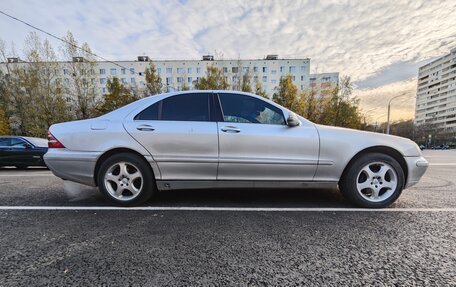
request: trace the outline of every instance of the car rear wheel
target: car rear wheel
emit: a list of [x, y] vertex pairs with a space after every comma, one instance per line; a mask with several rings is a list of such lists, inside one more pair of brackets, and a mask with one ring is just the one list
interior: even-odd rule
[[393, 158], [385, 154], [377, 153], [370, 153], [359, 158], [350, 165], [340, 180], [339, 187], [344, 196], [352, 203], [361, 207], [376, 208], [383, 208], [388, 206], [394, 202], [400, 195], [404, 186], [404, 173], [399, 163]]
[[144, 159], [137, 155], [128, 153], [120, 153], [109, 157], [103, 162], [100, 167], [97, 178], [98, 185], [101, 192], [109, 201], [122, 206], [133, 206], [142, 204], [153, 196], [156, 190], [154, 177], [151, 169], [149, 165]]

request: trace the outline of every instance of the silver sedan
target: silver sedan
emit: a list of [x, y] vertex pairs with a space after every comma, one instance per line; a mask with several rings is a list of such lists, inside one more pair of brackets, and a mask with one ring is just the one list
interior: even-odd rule
[[178, 189], [226, 188], [338, 188], [349, 201], [358, 206], [377, 208], [388, 206], [398, 198], [403, 189], [416, 184], [427, 169], [428, 163], [423, 157], [418, 146], [409, 139], [393, 136], [314, 124], [273, 102], [252, 94], [233, 91], [186, 91], [157, 95], [142, 99], [97, 118], [51, 125], [49, 132], [49, 149], [44, 158], [47, 165], [55, 175], [63, 179], [98, 187], [106, 198], [115, 204], [126, 206], [138, 205], [149, 199], [158, 191]]

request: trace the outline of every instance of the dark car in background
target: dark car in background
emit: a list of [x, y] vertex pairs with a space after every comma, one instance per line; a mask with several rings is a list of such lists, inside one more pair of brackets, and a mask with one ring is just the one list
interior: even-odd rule
[[20, 169], [24, 169], [30, 166], [46, 166], [43, 160], [44, 155], [48, 149], [48, 142], [46, 139], [30, 137], [14, 136], [0, 136], [0, 166], [14, 166]]

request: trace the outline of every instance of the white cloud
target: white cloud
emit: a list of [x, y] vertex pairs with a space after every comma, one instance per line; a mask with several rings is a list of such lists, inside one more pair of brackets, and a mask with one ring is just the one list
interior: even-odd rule
[[[363, 80], [382, 77], [381, 72], [388, 71], [388, 83], [405, 80], [414, 76], [411, 65], [445, 53], [456, 45], [456, 1], [420, 0], [398, 0], [354, 1], [342, 0], [320, 1], [313, 0], [305, 1], [286, 0], [278, 1], [257, 1], [253, 0], [215, 1], [200, 0], [188, 1], [183, 5], [178, 1], [78, 1], [36, 0], [22, 1], [1, 1], [0, 9], [61, 36], [70, 29], [80, 41], [87, 41], [97, 53], [113, 60], [124, 60], [133, 59], [138, 55], [145, 54], [156, 59], [170, 58], [179, 59], [197, 58], [206, 53], [222, 52], [226, 58], [258, 58], [270, 53], [277, 53], [282, 57], [311, 57], [311, 72], [336, 71], [351, 77], [366, 89], [386, 85], [380, 78], [363, 86]], [[7, 42], [13, 41], [20, 47], [30, 28], [0, 15], [0, 37]], [[401, 63], [408, 65], [409, 73], [400, 73]], [[387, 69], [394, 64], [396, 69]]]

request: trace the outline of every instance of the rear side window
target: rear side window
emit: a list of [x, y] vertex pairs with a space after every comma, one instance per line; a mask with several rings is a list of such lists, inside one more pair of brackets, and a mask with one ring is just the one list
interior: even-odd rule
[[26, 143], [24, 140], [16, 138], [12, 138], [11, 141], [10, 146], [13, 147], [25, 147]]
[[134, 119], [137, 120], [155, 120], [178, 121], [210, 121], [209, 106], [210, 93], [193, 93], [191, 94], [185, 94], [172, 96], [150, 106], [138, 114]]
[[141, 112], [137, 115], [136, 115], [134, 119], [137, 120], [158, 120], [159, 118], [159, 111], [162, 102], [160, 101], [150, 106]]

